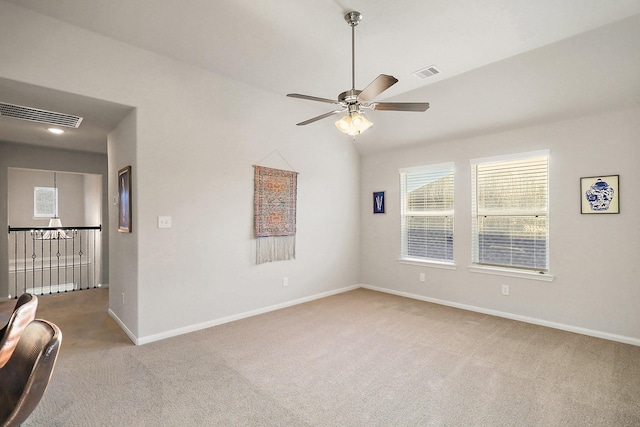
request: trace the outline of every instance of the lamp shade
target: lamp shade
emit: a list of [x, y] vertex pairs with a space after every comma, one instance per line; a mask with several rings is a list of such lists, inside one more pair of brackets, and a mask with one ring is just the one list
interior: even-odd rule
[[52, 218], [49, 221], [48, 227], [51, 228], [61, 228], [62, 226], [60, 218], [56, 217]]
[[356, 112], [344, 116], [339, 120], [335, 122], [336, 127], [342, 132], [346, 134], [351, 136], [355, 136], [360, 134], [364, 132], [368, 129], [373, 125], [363, 114]]
[[[48, 230], [42, 235], [42, 239], [64, 239], [68, 237], [66, 231], [58, 229], [60, 230]], [[50, 218], [48, 226], [50, 228], [62, 228], [61, 220], [57, 217], [52, 217], [54, 218]]]
[[336, 127], [342, 132], [346, 134], [348, 134], [351, 124], [351, 118], [348, 114], [343, 117], [335, 122]]

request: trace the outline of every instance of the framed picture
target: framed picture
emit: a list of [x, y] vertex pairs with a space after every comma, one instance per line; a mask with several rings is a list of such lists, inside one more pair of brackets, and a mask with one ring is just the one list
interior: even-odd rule
[[119, 170], [118, 175], [118, 231], [130, 233], [131, 231], [131, 165]]
[[373, 213], [376, 214], [385, 213], [385, 207], [384, 192], [374, 192], [373, 195]]
[[582, 214], [616, 214], [620, 213], [620, 204], [619, 175], [609, 175], [607, 176], [585, 177], [580, 179], [581, 211]]

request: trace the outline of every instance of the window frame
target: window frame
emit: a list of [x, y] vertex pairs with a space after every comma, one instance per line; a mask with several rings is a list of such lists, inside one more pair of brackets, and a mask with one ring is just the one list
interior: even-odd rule
[[[454, 253], [455, 239], [455, 179], [456, 171], [454, 162], [443, 162], [445, 163], [430, 164], [416, 167], [402, 168], [399, 170], [400, 204], [400, 229], [401, 237], [399, 262], [405, 264], [426, 265], [438, 268], [451, 269], [455, 269], [455, 257]], [[451, 259], [443, 258], [412, 256], [409, 255], [409, 239], [407, 235], [408, 230], [406, 226], [408, 217], [419, 217], [450, 218], [451, 224], [451, 248], [446, 252], [451, 254]], [[407, 206], [408, 202], [407, 179], [407, 174], [432, 174], [437, 175], [441, 173], [443, 177], [448, 174], [452, 174], [451, 193], [451, 209], [447, 210], [437, 210], [409, 211]]]
[[[33, 218], [41, 218], [45, 219], [56, 218], [58, 217], [58, 189], [54, 187], [39, 187], [37, 185], [34, 189], [34, 196]], [[53, 212], [48, 211], [44, 211], [43, 208], [49, 204], [44, 205], [39, 201], [40, 199], [37, 193], [52, 193], [53, 200]]]
[[[470, 160], [471, 171], [470, 175], [471, 181], [471, 262], [470, 271], [475, 272], [494, 274], [517, 277], [531, 278], [548, 281], [553, 280], [553, 276], [550, 272], [550, 237], [549, 233], [550, 227], [549, 203], [550, 195], [550, 165], [551, 161], [550, 150], [535, 151], [499, 156], [487, 157]], [[516, 265], [483, 263], [479, 262], [480, 256], [480, 244], [479, 217], [482, 216], [486, 218], [489, 211], [479, 212], [478, 171], [478, 165], [493, 163], [505, 163], [530, 160], [546, 156], [546, 193], [545, 208], [541, 209], [532, 208], [528, 209], [500, 211], [496, 209], [491, 216], [496, 217], [520, 218], [533, 216], [538, 217], [543, 216], [546, 220], [546, 229], [544, 234], [545, 252], [545, 268], [520, 266]]]

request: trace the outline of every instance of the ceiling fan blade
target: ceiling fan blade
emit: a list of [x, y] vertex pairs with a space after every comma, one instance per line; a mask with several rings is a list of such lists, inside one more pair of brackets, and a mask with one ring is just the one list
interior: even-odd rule
[[399, 81], [394, 77], [389, 75], [381, 74], [364, 89], [357, 97], [357, 102], [369, 102], [393, 85]]
[[346, 111], [346, 109], [342, 109], [338, 110], [335, 110], [321, 115], [307, 120], [296, 124], [298, 125], [296, 126], [301, 126], [309, 124], [320, 120], [331, 116], [342, 112]]
[[314, 101], [329, 103], [334, 104], [338, 104], [340, 103], [336, 100], [332, 100], [330, 99], [317, 97], [306, 95], [294, 93], [289, 94], [285, 95], [289, 97], [297, 98]]
[[409, 111], [422, 112], [426, 111], [429, 107], [429, 103], [406, 103], [384, 102], [379, 102], [371, 104], [371, 109], [375, 110], [386, 111]]

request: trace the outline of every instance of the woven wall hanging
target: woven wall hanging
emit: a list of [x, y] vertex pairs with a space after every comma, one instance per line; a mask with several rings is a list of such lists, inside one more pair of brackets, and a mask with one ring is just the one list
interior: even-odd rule
[[296, 210], [297, 196], [297, 172], [275, 169], [259, 166], [254, 166], [254, 228], [257, 241], [256, 248], [256, 264], [270, 262], [295, 259]]

